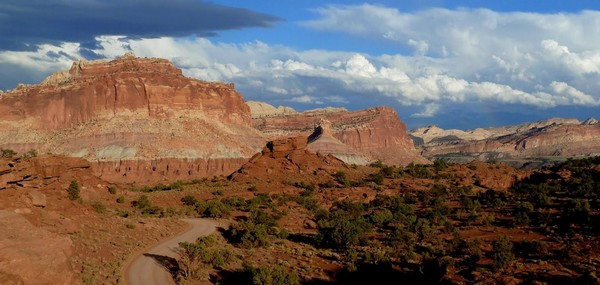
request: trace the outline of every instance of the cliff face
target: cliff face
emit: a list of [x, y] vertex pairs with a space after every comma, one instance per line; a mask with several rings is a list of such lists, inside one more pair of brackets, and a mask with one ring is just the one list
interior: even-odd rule
[[307, 148], [325, 155], [332, 154], [351, 163], [364, 164], [378, 159], [391, 164], [428, 161], [419, 155], [405, 132], [405, 127], [392, 109], [382, 107], [354, 112], [339, 108], [327, 108], [299, 113], [288, 107], [276, 108], [265, 103], [251, 102], [247, 104], [232, 84], [205, 82], [184, 77], [181, 70], [165, 59], [137, 58], [130, 54], [111, 61], [76, 61], [69, 70], [57, 72], [38, 85], [20, 85], [14, 90], [0, 94], [0, 148], [9, 148], [21, 153], [33, 149], [42, 154], [48, 153], [83, 158], [89, 161], [96, 174], [107, 180], [117, 182], [154, 182], [162, 180], [189, 179], [232, 173], [257, 152], [268, 140], [299, 135], [306, 137], [313, 133], [317, 124], [323, 120], [331, 122]]
[[385, 107], [378, 107], [369, 109], [351, 112], [339, 109], [325, 109], [294, 114], [282, 115], [275, 115], [253, 119], [253, 125], [269, 139], [275, 139], [293, 136], [309, 136], [323, 120], [327, 121], [327, 132], [321, 141], [316, 141], [308, 148], [314, 152], [318, 152], [324, 155], [333, 154], [339, 158], [351, 163], [363, 164], [369, 161], [380, 160], [388, 164], [428, 163], [428, 161], [421, 156], [414, 146], [412, 141], [407, 135], [405, 125], [401, 122], [393, 109]]
[[165, 178], [157, 175], [156, 179], [170, 178], [169, 173], [191, 173], [207, 175], [228, 174], [235, 170], [265, 144], [261, 134], [252, 128], [250, 110], [232, 84], [205, 82], [184, 77], [179, 69], [166, 60], [139, 58], [127, 56], [110, 61], [75, 62], [70, 70], [56, 73], [39, 85], [21, 86], [0, 96], [0, 147], [13, 149], [22, 152], [33, 148], [42, 154], [47, 152], [85, 158], [91, 161], [99, 173], [121, 179], [148, 178], [140, 172], [136, 174], [133, 169], [164, 168]]
[[[422, 139], [424, 143], [421, 147], [424, 155], [430, 157], [434, 156], [457, 155], [473, 156], [483, 160], [490, 159], [532, 158], [553, 156], [562, 157], [596, 155], [600, 153], [600, 143], [597, 139], [600, 135], [600, 125], [593, 120], [583, 122], [573, 119], [551, 119], [549, 120], [499, 128], [481, 129], [472, 131], [444, 130], [435, 127], [431, 128], [423, 128], [411, 131], [412, 136]], [[486, 134], [480, 137], [473, 134]]]

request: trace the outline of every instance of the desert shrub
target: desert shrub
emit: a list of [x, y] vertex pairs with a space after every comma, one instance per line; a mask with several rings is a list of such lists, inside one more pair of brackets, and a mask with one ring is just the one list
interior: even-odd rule
[[243, 268], [239, 271], [243, 276], [247, 276], [248, 280], [240, 280], [240, 282], [244, 284], [261, 285], [300, 285], [300, 279], [298, 275], [294, 270], [290, 271], [281, 265], [277, 265], [273, 267], [269, 267], [265, 266], [261, 267], [253, 267], [249, 265], [245, 264]]
[[381, 160], [377, 160], [369, 164], [370, 167], [379, 168], [385, 167], [384, 166], [384, 165], [382, 161]]
[[317, 226], [318, 232], [317, 239], [320, 245], [335, 248], [344, 249], [354, 245], [358, 245], [365, 240], [367, 235], [371, 230], [370, 223], [361, 215], [352, 214], [351, 212], [339, 208], [332, 211], [322, 213], [320, 217], [317, 218]]
[[115, 186], [110, 186], [108, 189], [109, 193], [114, 195], [117, 194], [117, 187]]
[[428, 256], [423, 259], [419, 268], [419, 272], [427, 279], [431, 281], [438, 282], [448, 273], [449, 268], [454, 265], [454, 259], [449, 256], [443, 256], [439, 257], [435, 256]]
[[182, 203], [187, 206], [195, 206], [199, 204], [199, 202], [196, 197], [189, 195], [187, 195], [183, 197], [182, 196], [181, 201]]
[[132, 206], [136, 208], [141, 213], [145, 215], [155, 215], [162, 214], [163, 210], [159, 207], [155, 206], [152, 205], [149, 199], [146, 195], [141, 195], [139, 199], [131, 202]]
[[277, 222], [281, 217], [283, 213], [268, 213], [261, 209], [254, 209], [251, 213], [246, 221], [241, 222], [231, 225], [228, 230], [230, 239], [233, 242], [237, 242], [248, 248], [253, 247], [261, 247], [269, 245], [274, 238], [287, 238], [288, 234], [289, 234], [287, 230], [278, 228]]
[[529, 241], [525, 240], [515, 244], [515, 251], [521, 256], [526, 257], [524, 258], [529, 258], [536, 255], [545, 255], [547, 252], [547, 247], [545, 243], [544, 242], [536, 241]]
[[217, 200], [210, 200], [205, 202], [200, 202], [196, 209], [197, 213], [203, 217], [220, 218], [225, 217], [230, 215], [231, 210], [229, 206]]
[[247, 209], [247, 205], [246, 200], [240, 197], [236, 196], [232, 196], [232, 197], [225, 198], [221, 200], [222, 203], [229, 207], [233, 209], [241, 210], [245, 210]]
[[316, 190], [316, 186], [315, 185], [311, 183], [311, 184], [306, 183], [302, 181], [300, 182], [296, 182], [292, 185], [298, 188], [304, 189], [308, 191], [314, 191]]
[[333, 175], [336, 182], [337, 182], [343, 187], [349, 187], [351, 186], [351, 182], [348, 178], [346, 173], [342, 171], [338, 171], [340, 172], [337, 172]]
[[121, 210], [117, 209], [117, 213], [116, 211], [117, 216], [124, 218], [129, 218], [127, 217], [131, 216], [131, 213], [129, 211], [125, 210]]
[[0, 148], [0, 158], [9, 158], [15, 156], [17, 153], [14, 151], [10, 149], [6, 149]]
[[395, 177], [394, 176], [396, 171], [395, 167], [391, 166], [382, 166], [379, 172], [382, 176], [389, 178]]
[[121, 196], [119, 196], [116, 200], [117, 203], [121, 204], [125, 202], [125, 198], [122, 194]]
[[217, 190], [212, 192], [213, 195], [216, 196], [224, 196], [224, 194], [225, 194], [223, 189], [219, 189]]
[[27, 160], [32, 158], [37, 157], [38, 154], [36, 150], [32, 149], [28, 151], [21, 155], [21, 158]]
[[381, 172], [377, 172], [377, 173], [370, 174], [367, 180], [373, 182], [378, 185], [383, 185], [384, 183], [384, 176]]
[[80, 187], [78, 182], [74, 180], [72, 180], [67, 190], [68, 194], [68, 198], [71, 200], [76, 200], [80, 199]]
[[441, 171], [446, 170], [448, 166], [446, 161], [442, 159], [437, 159], [439, 160], [434, 161], [434, 165], [433, 165], [435, 170], [437, 171]]
[[394, 220], [394, 216], [392, 212], [390, 210], [386, 209], [379, 209], [381, 210], [377, 210], [370, 215], [369, 219], [371, 223], [372, 224], [377, 227], [383, 227], [389, 225]]
[[514, 260], [515, 256], [513, 252], [513, 244], [508, 236], [503, 236], [496, 240], [492, 244], [493, 252], [492, 257], [493, 261], [493, 265], [492, 267], [494, 271], [499, 271], [505, 268], [511, 264]]
[[424, 179], [433, 178], [433, 175], [425, 165], [410, 163], [404, 168], [403, 173], [415, 178], [419, 178]]
[[234, 254], [230, 250], [216, 246], [217, 244], [215, 236], [211, 235], [212, 236], [200, 237], [194, 242], [180, 242], [177, 249], [179, 257], [177, 261], [179, 267], [178, 274], [180, 278], [197, 280], [207, 277], [204, 273], [204, 269], [213, 268], [220, 268], [231, 262], [234, 258]]
[[249, 186], [248, 191], [253, 192], [257, 192], [258, 190], [258, 188], [254, 185], [250, 187]]
[[586, 225], [589, 220], [589, 216], [591, 207], [587, 199], [573, 199], [568, 201], [563, 209], [563, 223], [567, 224], [572, 223], [582, 225]]
[[513, 210], [514, 219], [514, 223], [517, 225], [528, 225], [531, 221], [529, 215], [530, 213], [534, 211], [534, 207], [531, 203], [527, 202], [519, 202], [515, 207]]
[[91, 204], [92, 207], [96, 212], [101, 214], [106, 212], [107, 208], [106, 207], [103, 203], [99, 201], [96, 201]]
[[476, 212], [480, 210], [481, 209], [481, 205], [478, 200], [473, 199], [468, 196], [461, 196], [460, 201], [460, 203], [463, 209], [468, 213]]

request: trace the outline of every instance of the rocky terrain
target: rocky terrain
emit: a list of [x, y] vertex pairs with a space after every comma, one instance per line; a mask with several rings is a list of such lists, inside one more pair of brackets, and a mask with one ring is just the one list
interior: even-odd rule
[[466, 131], [452, 129], [444, 130], [435, 126], [420, 128], [410, 131], [411, 136], [415, 142], [421, 149], [424, 156], [431, 158], [442, 158], [459, 161], [476, 159], [483, 160], [489, 160], [534, 159], [552, 157], [563, 159], [568, 157], [596, 155], [600, 153], [600, 142], [597, 138], [600, 134], [600, 124], [594, 119], [589, 119], [583, 122], [575, 119], [565, 119], [556, 118], [548, 120], [505, 127], [472, 130]]
[[353, 112], [338, 108], [327, 108], [300, 113], [288, 107], [276, 108], [265, 103], [245, 101], [232, 84], [200, 81], [184, 77], [179, 69], [165, 59], [137, 58], [131, 53], [111, 61], [78, 61], [67, 71], [56, 72], [39, 85], [19, 85], [16, 89], [0, 94], [0, 147], [23, 153], [32, 149], [38, 152], [80, 157], [90, 161], [95, 172], [102, 178], [115, 182], [153, 182], [227, 175], [235, 171], [251, 157], [269, 140], [290, 136], [312, 134], [320, 121], [330, 121], [328, 128], [310, 148], [325, 155], [332, 154], [350, 163], [365, 164], [377, 160], [393, 163], [426, 162], [417, 152], [406, 134], [405, 127], [393, 110], [383, 107]]
[[[379, 160], [389, 164], [398, 164], [405, 165], [411, 162], [420, 163], [429, 163], [418, 152], [413, 143], [406, 133], [406, 127], [393, 109], [386, 107], [379, 107], [356, 111], [348, 111], [342, 108], [328, 108], [311, 110], [300, 113], [276, 111], [286, 107], [262, 107], [261, 112], [253, 116], [252, 125], [270, 140], [296, 136], [307, 136], [314, 134], [308, 147], [312, 151], [323, 155], [332, 154], [350, 164], [364, 165], [369, 162]], [[270, 114], [262, 110], [273, 110]], [[253, 113], [257, 108], [251, 106]], [[262, 106], [267, 104], [261, 103]]]

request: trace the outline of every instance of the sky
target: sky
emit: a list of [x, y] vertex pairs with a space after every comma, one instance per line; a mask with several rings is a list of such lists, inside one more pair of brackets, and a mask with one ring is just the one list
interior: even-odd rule
[[35, 84], [56, 71], [68, 69], [75, 60], [112, 59], [130, 50], [140, 57], [159, 57], [171, 60], [188, 76], [199, 80], [233, 82], [246, 100], [264, 101], [276, 106], [284, 105], [303, 110], [333, 106], [354, 110], [384, 105], [394, 108], [409, 129], [430, 125], [446, 128], [468, 129], [506, 125], [557, 117], [585, 119], [600, 115], [600, 2], [593, 0], [570, 1], [558, 0], [512, 0], [496, 1], [470, 0], [401, 0], [391, 1], [287, 0], [283, 1], [237, 0], [200, 1], [196, 0], [1, 0], [0, 5], [0, 90], [14, 89], [18, 83]]

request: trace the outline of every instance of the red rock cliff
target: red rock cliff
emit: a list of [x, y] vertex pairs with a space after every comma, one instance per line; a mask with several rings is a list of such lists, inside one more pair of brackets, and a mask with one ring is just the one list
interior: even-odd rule
[[[168, 61], [161, 59], [126, 56], [111, 61], [75, 62], [70, 70], [56, 73], [38, 85], [21, 86], [0, 96], [0, 147], [13, 149], [22, 152], [34, 148], [40, 153], [52, 153], [86, 158], [91, 161], [96, 170], [107, 178], [131, 181], [138, 179], [160, 180], [196, 178], [211, 175], [228, 174], [234, 171], [264, 145], [265, 140], [251, 125], [250, 111], [242, 97], [234, 88], [233, 84], [205, 82], [184, 77], [181, 71]], [[151, 168], [155, 176], [143, 172]]]
[[[288, 136], [309, 135], [322, 120], [328, 121], [328, 134], [353, 150], [352, 155], [361, 155], [369, 161], [380, 160], [389, 164], [407, 164], [411, 162], [422, 163], [429, 162], [419, 154], [412, 141], [407, 135], [405, 126], [393, 109], [386, 107], [377, 107], [369, 109], [352, 112], [340, 110], [317, 112], [307, 112], [295, 114], [262, 117], [253, 119], [253, 125], [271, 140]], [[312, 151], [327, 154], [332, 153], [318, 149], [309, 147]], [[322, 145], [331, 146], [333, 142]]]

